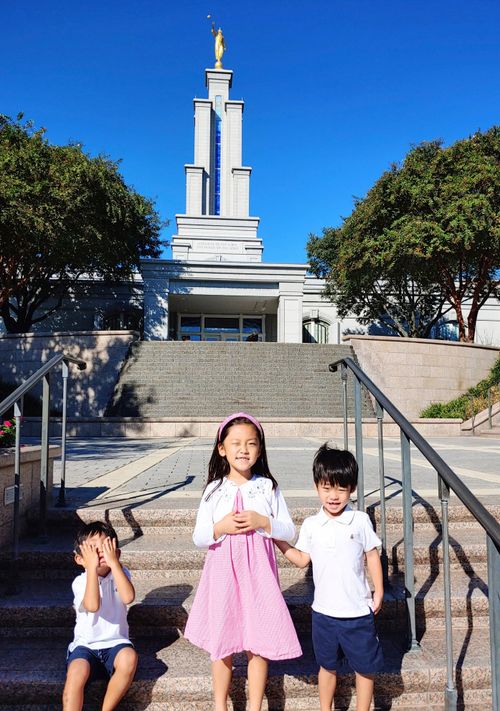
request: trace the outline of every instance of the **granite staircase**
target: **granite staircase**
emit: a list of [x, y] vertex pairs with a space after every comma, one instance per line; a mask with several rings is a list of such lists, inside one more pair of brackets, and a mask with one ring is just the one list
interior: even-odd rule
[[[7, 553], [0, 554], [0, 574], [4, 578], [0, 598], [0, 711], [52, 711], [59, 709], [64, 676], [65, 651], [72, 634], [71, 581], [77, 571], [72, 556], [72, 537], [78, 520], [107, 519], [116, 527], [122, 546], [122, 561], [131, 569], [138, 598], [129, 611], [131, 635], [139, 651], [140, 661], [135, 681], [119, 708], [125, 711], [207, 711], [211, 709], [211, 685], [209, 657], [181, 637], [205, 556], [190, 541], [196, 511], [129, 507], [109, 509], [88, 508], [77, 511], [51, 510], [49, 543], [40, 543], [35, 536], [22, 541], [20, 564], [21, 590], [16, 595], [5, 595], [9, 565]], [[420, 651], [406, 652], [406, 610], [402, 582], [404, 563], [401, 507], [388, 505], [388, 548], [390, 584], [377, 622], [385, 656], [385, 671], [376, 678], [375, 709], [444, 709], [444, 691], [446, 680], [440, 529], [435, 510], [428, 502], [414, 506], [416, 601]], [[457, 685], [461, 709], [480, 711], [492, 709], [488, 636], [488, 611], [485, 536], [464, 507], [451, 507], [452, 577], [453, 628]], [[317, 708], [317, 670], [310, 645], [310, 606], [312, 591], [310, 572], [293, 569], [278, 552], [282, 588], [305, 651], [301, 659], [271, 664], [264, 708], [269, 711], [311, 711]], [[245, 710], [245, 660], [237, 655], [230, 707], [233, 711]], [[353, 678], [348, 669], [340, 678], [334, 709], [355, 709]], [[104, 686], [97, 681], [87, 689], [85, 711], [98, 709]], [[297, 508], [292, 510], [297, 525], [315, 509]], [[371, 511], [376, 528], [379, 524], [379, 508]]]
[[[227, 343], [160, 341], [140, 341], [132, 344], [122, 369], [106, 413], [109, 417], [185, 418], [202, 417], [222, 418], [230, 412], [248, 411], [260, 418], [273, 417], [285, 418], [332, 417], [342, 418], [343, 397], [340, 375], [329, 373], [328, 364], [346, 356], [355, 357], [351, 347], [347, 345], [296, 344], [284, 343]], [[374, 417], [369, 399], [364, 399], [364, 415]], [[350, 415], [353, 410], [353, 386], [351, 378], [348, 400]]]

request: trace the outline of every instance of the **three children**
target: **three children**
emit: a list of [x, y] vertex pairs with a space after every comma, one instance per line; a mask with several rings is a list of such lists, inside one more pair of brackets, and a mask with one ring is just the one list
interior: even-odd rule
[[[368, 711], [372, 700], [374, 674], [382, 670], [383, 658], [373, 619], [383, 601], [382, 570], [378, 553], [379, 540], [366, 514], [352, 509], [348, 502], [357, 485], [358, 467], [352, 454], [323, 445], [314, 456], [313, 479], [322, 506], [318, 514], [304, 519], [295, 548], [290, 543], [296, 534], [286, 504], [268, 465], [263, 427], [248, 413], [234, 413], [220, 424], [209, 465], [208, 481], [199, 508], [193, 538], [195, 545], [208, 549], [203, 571], [186, 627], [184, 637], [211, 654], [214, 711], [226, 711], [232, 673], [232, 654], [245, 650], [248, 660], [249, 711], [261, 711], [269, 660], [295, 658], [303, 654], [280, 587], [274, 545], [296, 566], [305, 567], [312, 562], [315, 591], [312, 607], [312, 631], [314, 652], [319, 666], [318, 682], [321, 711], [330, 711], [335, 691], [337, 670], [344, 654], [356, 674], [357, 711]], [[97, 668], [104, 668], [110, 677], [102, 709], [112, 711], [131, 685], [138, 659], [128, 636], [125, 606], [133, 601], [135, 595], [128, 571], [120, 565], [116, 534], [110, 525], [96, 521], [80, 530], [75, 545], [75, 561], [86, 569], [73, 583], [74, 603], [77, 614], [74, 639], [68, 650], [68, 669], [63, 698], [63, 711], [82, 711], [84, 685]], [[375, 589], [372, 597], [365, 573], [365, 561]]]

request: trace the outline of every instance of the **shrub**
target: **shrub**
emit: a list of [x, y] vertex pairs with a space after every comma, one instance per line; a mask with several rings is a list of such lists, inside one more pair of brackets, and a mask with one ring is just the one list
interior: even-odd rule
[[477, 385], [470, 388], [462, 395], [446, 403], [432, 403], [428, 406], [420, 413], [420, 417], [427, 418], [459, 418], [465, 421], [488, 407], [488, 388], [491, 387], [491, 403], [500, 401], [500, 356], [494, 364], [488, 377], [479, 382]]

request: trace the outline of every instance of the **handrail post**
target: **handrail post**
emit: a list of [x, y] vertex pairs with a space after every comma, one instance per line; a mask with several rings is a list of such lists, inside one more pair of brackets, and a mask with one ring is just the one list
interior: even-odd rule
[[445, 694], [445, 711], [456, 711], [458, 700], [457, 690], [454, 682], [453, 663], [452, 624], [451, 599], [450, 560], [449, 541], [448, 508], [450, 492], [450, 488], [438, 474], [438, 493], [441, 503], [442, 525], [443, 567], [444, 591], [445, 617], [446, 657], [447, 680]]
[[13, 595], [18, 593], [20, 589], [19, 582], [19, 518], [21, 487], [21, 481], [20, 470], [21, 466], [20, 459], [20, 449], [23, 403], [23, 396], [19, 400], [14, 403], [14, 417], [16, 425], [15, 434], [14, 469], [14, 490], [13, 513], [13, 530], [12, 553], [12, 564], [10, 574], [10, 578], [7, 593]]
[[487, 533], [486, 537], [487, 547], [488, 579], [489, 614], [491, 665], [491, 674], [493, 711], [500, 711], [500, 550]]
[[61, 452], [61, 466], [60, 485], [57, 506], [62, 507], [66, 506], [66, 488], [65, 484], [66, 462], [66, 435], [67, 413], [67, 390], [69, 370], [67, 362], [63, 360], [62, 365], [63, 393], [62, 398], [62, 411]]
[[357, 376], [355, 377], [355, 430], [356, 452], [356, 458], [358, 466], [357, 504], [358, 510], [365, 511], [364, 482], [363, 449], [362, 420], [361, 382]]
[[343, 393], [343, 416], [344, 438], [344, 450], [348, 451], [348, 413], [347, 390], [347, 379], [348, 375], [347, 371], [347, 367], [344, 362], [341, 365], [341, 377]]
[[475, 410], [472, 396], [469, 396], [469, 398], [471, 409], [471, 421], [472, 435], [475, 435]]
[[401, 448], [402, 476], [403, 510], [404, 546], [405, 562], [404, 566], [406, 595], [409, 628], [408, 633], [409, 649], [414, 650], [420, 649], [416, 636], [416, 617], [414, 587], [414, 567], [413, 534], [412, 495], [411, 473], [410, 440], [406, 434], [400, 430]]
[[376, 412], [378, 440], [378, 462], [379, 480], [380, 502], [381, 524], [381, 539], [382, 543], [381, 560], [383, 574], [384, 586], [388, 585], [388, 568], [387, 545], [386, 518], [385, 485], [384, 451], [383, 434], [383, 421], [384, 411], [379, 402], [376, 400]]
[[42, 420], [41, 427], [41, 452], [40, 475], [40, 491], [39, 514], [39, 531], [40, 537], [43, 541], [47, 540], [46, 520], [47, 516], [47, 494], [48, 482], [49, 460], [49, 432], [50, 410], [50, 372], [43, 376]]
[[491, 390], [491, 386], [489, 386], [488, 389], [488, 415], [489, 429], [492, 429], [492, 411]]

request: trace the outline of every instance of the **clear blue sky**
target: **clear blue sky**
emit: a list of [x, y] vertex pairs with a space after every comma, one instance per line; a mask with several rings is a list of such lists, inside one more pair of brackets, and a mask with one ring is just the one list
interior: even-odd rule
[[163, 218], [171, 220], [164, 237], [175, 233], [175, 214], [185, 212], [184, 164], [193, 162], [193, 97], [205, 97], [204, 68], [214, 65], [213, 44], [207, 13], [222, 27], [228, 48], [223, 67], [234, 70], [232, 98], [245, 100], [243, 163], [253, 167], [251, 182], [251, 214], [261, 216], [260, 236], [264, 238], [264, 261], [304, 262], [307, 234], [335, 225], [352, 210], [352, 196], [363, 196], [390, 163], [400, 161], [412, 144], [441, 137], [447, 144], [499, 122], [500, 31], [500, 3], [496, 0], [287, 0], [207, 2], [198, 0], [87, 0], [83, 2], [25, 0], [1, 4], [0, 112], [14, 117], [20, 111], [46, 129], [52, 143], [79, 141], [93, 155], [102, 152], [122, 161], [121, 169], [128, 183], [154, 200]]

